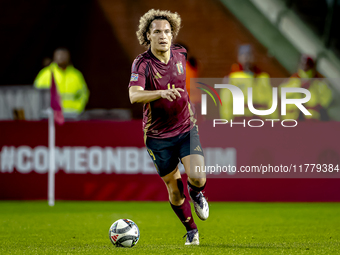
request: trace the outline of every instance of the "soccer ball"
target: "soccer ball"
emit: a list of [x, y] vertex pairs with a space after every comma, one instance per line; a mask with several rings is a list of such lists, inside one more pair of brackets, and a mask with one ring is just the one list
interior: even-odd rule
[[127, 219], [119, 219], [112, 224], [109, 230], [109, 237], [113, 245], [117, 247], [128, 247], [130, 248], [134, 246], [139, 241], [140, 235], [139, 229], [137, 225], [131, 220]]

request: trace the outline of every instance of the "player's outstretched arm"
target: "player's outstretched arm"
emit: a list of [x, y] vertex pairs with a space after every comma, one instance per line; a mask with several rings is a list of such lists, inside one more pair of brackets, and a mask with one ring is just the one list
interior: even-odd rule
[[180, 92], [184, 92], [184, 90], [180, 88], [176, 88], [164, 90], [152, 90], [154, 91], [144, 90], [142, 87], [138, 86], [131, 86], [129, 89], [129, 95], [131, 104], [136, 103], [147, 103], [162, 98], [169, 99], [167, 100], [172, 101], [181, 96]]

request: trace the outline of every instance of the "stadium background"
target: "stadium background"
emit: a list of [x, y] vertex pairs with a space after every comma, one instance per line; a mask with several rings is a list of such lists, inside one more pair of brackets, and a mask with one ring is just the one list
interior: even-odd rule
[[[25, 85], [30, 86], [41, 67], [43, 57], [51, 57], [55, 47], [64, 46], [70, 48], [73, 65], [84, 74], [91, 94], [86, 110], [90, 113], [97, 109], [127, 109], [131, 114], [132, 120], [106, 119], [92, 113], [88, 119], [76, 122], [69, 122], [57, 127], [56, 145], [66, 154], [63, 165], [56, 175], [56, 200], [136, 200], [167, 201], [166, 190], [162, 182], [146, 161], [141, 128], [141, 105], [130, 105], [127, 87], [129, 81], [131, 64], [134, 58], [146, 49], [138, 45], [135, 34], [139, 18], [143, 13], [152, 8], [176, 11], [181, 15], [183, 25], [176, 42], [184, 43], [190, 50], [188, 54], [198, 59], [200, 77], [222, 77], [228, 74], [237, 57], [237, 47], [245, 42], [253, 45], [257, 65], [272, 77], [289, 77], [296, 69], [301, 49], [294, 45], [273, 25], [265, 17], [255, 5], [256, 1], [219, 1], [215, 0], [187, 1], [111, 1], [107, 0], [90, 1], [1, 1], [0, 16], [2, 60], [0, 64], [0, 86]], [[18, 121], [2, 120], [0, 124], [1, 171], [0, 176], [0, 199], [47, 199], [47, 121]], [[289, 135], [267, 129], [259, 131], [247, 130], [247, 134], [252, 140], [242, 140], [245, 130], [237, 127], [226, 148], [236, 148], [236, 165], [251, 165], [261, 162], [274, 164], [291, 162], [287, 151], [292, 150], [302, 156], [297, 163], [340, 163], [340, 149], [336, 142], [339, 122], [331, 121], [326, 123], [314, 123], [312, 128], [308, 123], [303, 123]], [[210, 201], [340, 201], [340, 179], [329, 178], [321, 179], [242, 179], [214, 178], [209, 180], [206, 191]], [[284, 2], [314, 31], [316, 37], [330, 39], [324, 46], [326, 56], [330, 50], [335, 58], [339, 57], [339, 34], [332, 32], [328, 38], [324, 32], [329, 16], [326, 1], [301, 1]], [[215, 148], [207, 136], [201, 134], [203, 147]], [[336, 27], [339, 18], [333, 18], [332, 28]], [[107, 153], [111, 153], [109, 163]]]

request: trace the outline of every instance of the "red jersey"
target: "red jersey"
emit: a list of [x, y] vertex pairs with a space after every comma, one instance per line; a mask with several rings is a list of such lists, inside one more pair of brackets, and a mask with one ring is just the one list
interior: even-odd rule
[[185, 48], [179, 45], [172, 45], [170, 49], [170, 58], [167, 64], [163, 63], [154, 56], [150, 49], [137, 57], [134, 61], [132, 67], [132, 72], [129, 86], [140, 86], [146, 90], [163, 90], [174, 87], [177, 88], [182, 88], [185, 92], [179, 92], [182, 98], [177, 98], [171, 102], [167, 99], [161, 98], [145, 104], [143, 108], [143, 128], [146, 135], [153, 138], [164, 138], [177, 136], [179, 134], [189, 131], [194, 123], [191, 120], [193, 113], [191, 109], [189, 97], [186, 88], [186, 58], [187, 54]]

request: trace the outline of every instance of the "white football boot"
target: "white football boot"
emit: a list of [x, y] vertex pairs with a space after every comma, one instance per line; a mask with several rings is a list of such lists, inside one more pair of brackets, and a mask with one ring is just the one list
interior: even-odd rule
[[202, 192], [200, 192], [195, 196], [191, 196], [191, 194], [189, 184], [188, 187], [188, 192], [191, 199], [194, 205], [195, 211], [197, 215], [200, 219], [204, 221], [205, 220], [209, 217], [209, 206], [207, 201], [205, 197]]
[[185, 245], [199, 245], [199, 234], [197, 229], [193, 229], [193, 230], [188, 231], [186, 235], [184, 237], [186, 236], [186, 240]]

